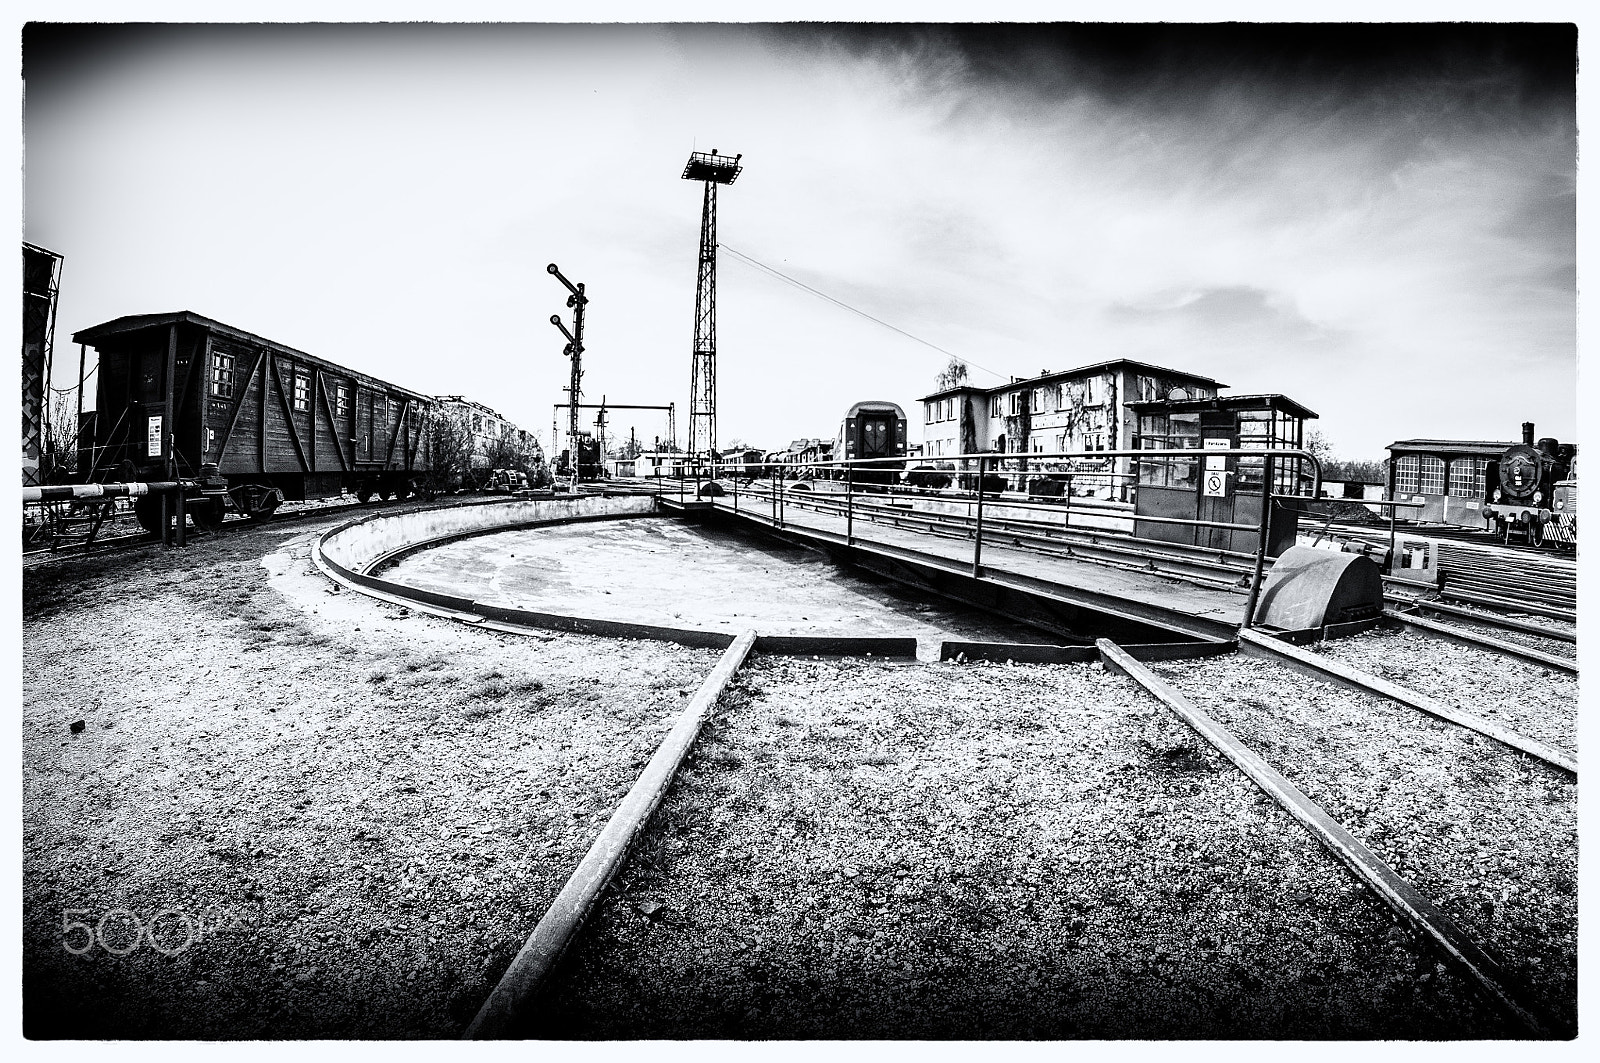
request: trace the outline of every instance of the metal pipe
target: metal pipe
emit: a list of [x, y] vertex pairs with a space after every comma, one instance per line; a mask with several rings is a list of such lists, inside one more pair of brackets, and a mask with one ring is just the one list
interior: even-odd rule
[[853, 546], [853, 466], [846, 466], [846, 546]]
[[96, 483], [71, 485], [30, 486], [22, 489], [22, 503], [94, 498], [125, 497], [138, 497], [175, 491], [197, 485], [189, 481], [170, 482]]
[[981, 550], [983, 531], [983, 504], [984, 494], [983, 489], [986, 470], [986, 459], [981, 456], [978, 460], [977, 488], [978, 492], [977, 499], [972, 574], [974, 578], [979, 578], [981, 571]]
[[175, 527], [176, 537], [176, 546], [180, 548], [186, 547], [186, 492], [180, 490], [172, 495], [176, 505]]
[[1253, 626], [1261, 586], [1272, 501], [1273, 471], [1273, 457], [1269, 452], [1263, 459], [1263, 489], [1259, 533], [1252, 580], [1242, 627], [1249, 628]]

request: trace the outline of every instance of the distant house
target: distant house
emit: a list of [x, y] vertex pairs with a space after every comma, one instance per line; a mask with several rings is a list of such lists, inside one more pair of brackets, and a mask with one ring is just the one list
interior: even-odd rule
[[436, 396], [441, 415], [458, 419], [470, 431], [471, 441], [469, 467], [473, 470], [484, 470], [490, 468], [494, 461], [508, 452], [520, 456], [531, 456], [528, 460], [535, 461], [543, 455], [535, 434], [522, 429], [487, 406], [458, 395]]

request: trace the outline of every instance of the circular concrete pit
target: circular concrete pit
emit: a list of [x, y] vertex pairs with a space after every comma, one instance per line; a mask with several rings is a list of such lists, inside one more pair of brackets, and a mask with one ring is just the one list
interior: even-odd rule
[[459, 539], [412, 553], [380, 572], [385, 580], [425, 590], [462, 596], [489, 604], [608, 620], [727, 632], [751, 628], [768, 635], [916, 637], [927, 647], [945, 639], [1040, 643], [1057, 641], [1031, 628], [921, 596], [890, 581], [846, 569], [809, 550], [758, 541], [668, 518], [639, 518], [533, 527]]

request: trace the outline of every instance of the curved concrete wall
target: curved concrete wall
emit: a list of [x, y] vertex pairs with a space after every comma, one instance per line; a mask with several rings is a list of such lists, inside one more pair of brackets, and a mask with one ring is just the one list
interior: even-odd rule
[[645, 495], [613, 497], [587, 496], [547, 500], [511, 500], [468, 504], [396, 514], [376, 514], [331, 531], [319, 541], [322, 555], [350, 572], [365, 574], [380, 562], [401, 552], [449, 539], [540, 524], [577, 520], [641, 516], [655, 513], [654, 496]]

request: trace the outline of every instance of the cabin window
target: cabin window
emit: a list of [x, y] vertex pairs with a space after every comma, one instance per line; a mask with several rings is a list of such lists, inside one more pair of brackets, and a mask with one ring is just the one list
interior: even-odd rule
[[216, 397], [230, 398], [234, 395], [235, 383], [236, 359], [232, 353], [213, 352], [211, 384], [211, 393]]
[[[1139, 450], [1200, 449], [1200, 418], [1198, 413], [1142, 414], [1139, 420]], [[1194, 487], [1198, 481], [1199, 462], [1194, 458], [1182, 457], [1156, 457], [1139, 460], [1139, 483], [1153, 486]], [[1099, 433], [1086, 433], [1085, 450], [1104, 449], [1104, 436]]]
[[308, 374], [297, 370], [294, 375], [293, 388], [293, 405], [295, 410], [301, 411], [310, 410], [310, 379]]

